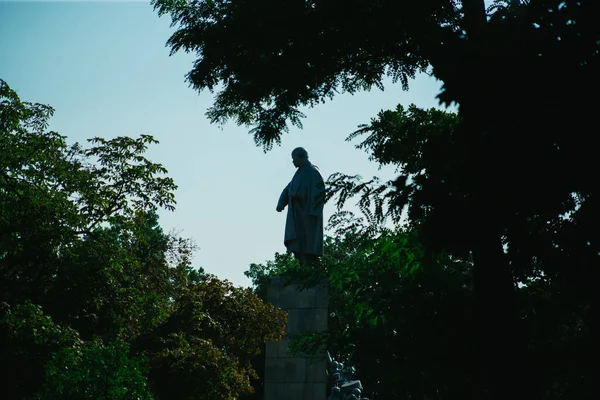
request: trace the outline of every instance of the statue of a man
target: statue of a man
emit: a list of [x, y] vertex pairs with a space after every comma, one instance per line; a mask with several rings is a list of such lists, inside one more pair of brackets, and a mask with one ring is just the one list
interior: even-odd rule
[[302, 266], [310, 265], [323, 254], [323, 209], [325, 193], [325, 187], [323, 179], [317, 167], [309, 161], [307, 151], [300, 146], [292, 151], [292, 161], [297, 170], [291, 181], [284, 189], [279, 199], [276, 209], [280, 213], [286, 206], [288, 207], [284, 239], [284, 243], [288, 250], [292, 252]]

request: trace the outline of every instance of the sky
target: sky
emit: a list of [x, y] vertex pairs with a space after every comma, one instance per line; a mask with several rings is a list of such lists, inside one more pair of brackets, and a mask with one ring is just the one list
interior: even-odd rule
[[[178, 230], [181, 236], [192, 238], [198, 247], [193, 264], [237, 285], [247, 286], [251, 283], [243, 274], [251, 263], [261, 263], [273, 258], [274, 252], [284, 252], [283, 237], [286, 212], [277, 213], [275, 207], [280, 194], [295, 172], [290, 154], [295, 147], [304, 147], [325, 178], [335, 172], [387, 179], [397, 176], [391, 168], [378, 169], [365, 152], [354, 147], [359, 141], [348, 143], [344, 139], [361, 124], [369, 122], [379, 111], [413, 103], [421, 107], [439, 107], [436, 97], [441, 85], [431, 77], [422, 75], [411, 81], [409, 91], [402, 91], [401, 86], [386, 80], [385, 91], [375, 90], [353, 94], [342, 94], [325, 104], [304, 110], [303, 130], [293, 128], [283, 136], [281, 145], [266, 153], [255, 144], [248, 128], [238, 126], [232, 122], [222, 125], [210, 124], [204, 113], [212, 105], [213, 95], [207, 91], [199, 93], [188, 86], [184, 76], [192, 67], [195, 55], [180, 53], [170, 56], [165, 43], [174, 31], [167, 16], [159, 18], [148, 1], [12, 1], [0, 0], [0, 76], [25, 101], [48, 104], [56, 109], [49, 128], [66, 136], [68, 141], [84, 143], [86, 139], [97, 136], [106, 138], [150, 134], [161, 143], [148, 149], [147, 158], [164, 165], [177, 185], [175, 212], [160, 211], [160, 223], [165, 231]], [[329, 203], [324, 210], [325, 222], [335, 210]]]

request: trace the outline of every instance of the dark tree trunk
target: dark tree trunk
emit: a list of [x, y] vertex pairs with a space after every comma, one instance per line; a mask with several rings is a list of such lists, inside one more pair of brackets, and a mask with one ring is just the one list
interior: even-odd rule
[[533, 400], [531, 376], [527, 376], [528, 367], [527, 341], [520, 328], [514, 279], [502, 246], [501, 235], [488, 218], [489, 225], [481, 224], [476, 234], [476, 246], [473, 254], [475, 267], [473, 274], [474, 308], [476, 321], [478, 342], [478, 373], [481, 387], [486, 394], [478, 398], [494, 400], [521, 399]]
[[491, 232], [478, 231], [480, 239], [475, 251], [473, 252], [475, 265], [473, 275], [476, 327], [477, 325], [479, 342], [478, 344], [479, 370], [482, 387], [487, 388], [492, 399], [503, 399], [506, 389], [513, 386], [511, 380], [505, 372], [510, 369], [510, 354], [513, 350], [512, 339], [514, 335], [511, 316], [513, 293], [511, 277], [503, 260], [504, 256], [499, 238]]
[[[510, 400], [514, 399], [533, 400], [533, 384], [526, 375], [528, 368], [527, 339], [520, 327], [514, 278], [502, 245], [502, 182], [508, 178], [502, 175], [502, 163], [506, 161], [507, 154], [501, 154], [496, 142], [499, 134], [498, 127], [489, 126], [489, 107], [497, 100], [489, 91], [487, 80], [491, 61], [486, 58], [487, 19], [483, 0], [464, 0], [463, 5], [464, 18], [460, 25], [467, 33], [467, 39], [444, 40], [444, 46], [435, 46], [433, 42], [425, 47], [437, 77], [443, 80], [452, 100], [458, 102], [460, 109], [462, 138], [468, 150], [464, 162], [465, 176], [471, 176], [470, 196], [466, 209], [472, 234], [468, 239], [473, 253], [474, 266], [473, 275], [474, 314], [477, 338], [474, 371], [475, 384], [472, 398], [479, 400]], [[446, 62], [451, 53], [456, 54], [456, 65], [450, 70]]]
[[515, 399], [532, 400], [531, 383], [525, 375], [528, 368], [527, 339], [521, 329], [518, 311], [515, 280], [502, 244], [503, 229], [505, 222], [503, 183], [510, 177], [504, 176], [502, 166], [509, 154], [500, 150], [497, 141], [501, 134], [496, 127], [487, 125], [485, 106], [494, 99], [487, 99], [482, 78], [486, 69], [484, 63], [478, 67], [472, 64], [469, 84], [465, 86], [465, 99], [460, 107], [465, 138], [469, 148], [469, 156], [466, 165], [472, 172], [471, 226], [473, 230], [470, 240], [474, 262], [473, 279], [474, 311], [477, 340], [477, 373], [481, 390], [477, 399], [502, 400]]

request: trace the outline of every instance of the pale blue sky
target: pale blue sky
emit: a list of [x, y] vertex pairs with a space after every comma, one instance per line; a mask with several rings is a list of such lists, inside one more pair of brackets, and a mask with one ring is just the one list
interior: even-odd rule
[[[391, 178], [396, 175], [390, 169], [378, 171], [377, 166], [368, 160], [366, 154], [343, 140], [361, 124], [368, 122], [378, 111], [412, 103], [422, 107], [436, 107], [440, 84], [425, 75], [412, 82], [410, 91], [404, 93], [398, 85], [387, 84], [385, 92], [377, 90], [351, 95], [341, 95], [328, 103], [305, 111], [304, 130], [293, 129], [283, 137], [282, 145], [265, 154], [261, 148], [256, 147], [246, 128], [230, 123], [222, 127], [210, 124], [203, 114], [213, 101], [210, 92], [198, 93], [188, 87], [183, 75], [192, 67], [193, 56], [181, 53], [170, 57], [165, 44], [172, 31], [168, 17], [159, 18], [147, 2], [70, 2], [0, 1], [0, 75], [24, 100], [49, 104], [57, 110], [49, 128], [67, 136], [70, 142], [81, 141], [94, 136], [112, 137], [120, 135], [135, 136], [142, 133], [151, 134], [161, 142], [147, 153], [153, 161], [163, 163], [180, 188], [176, 191], [177, 207], [175, 212], [160, 212], [161, 224], [167, 232], [172, 229], [181, 230], [183, 236], [192, 237], [200, 247], [194, 264], [238, 285], [250, 284], [243, 274], [250, 263], [270, 260], [274, 253], [284, 251], [283, 236], [285, 213], [276, 213], [275, 208], [280, 192], [294, 174], [290, 153], [293, 148], [303, 146], [325, 177], [334, 172]], [[325, 218], [329, 217], [334, 210], [326, 205]]]

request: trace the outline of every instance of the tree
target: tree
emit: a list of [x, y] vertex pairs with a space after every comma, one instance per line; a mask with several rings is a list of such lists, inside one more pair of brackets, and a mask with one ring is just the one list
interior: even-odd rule
[[252, 274], [256, 290], [261, 291], [266, 277], [279, 276], [303, 285], [310, 285], [315, 281], [327, 280], [329, 293], [329, 322], [327, 332], [306, 332], [294, 338], [288, 348], [289, 352], [311, 353], [324, 347], [337, 359], [356, 368], [356, 379], [360, 379], [369, 398], [417, 398], [448, 399], [468, 397], [471, 393], [473, 347], [472, 343], [470, 265], [439, 257], [433, 258], [425, 253], [416, 236], [403, 229], [373, 229], [358, 218], [345, 212], [335, 217], [338, 233], [326, 238], [326, 251], [320, 263], [310, 270], [300, 269], [279, 255], [264, 265], [253, 265], [248, 275], [258, 268], [263, 274]]
[[[581, 272], [580, 288], [590, 299], [596, 322], [600, 307], [589, 284], [597, 278], [597, 234], [583, 225], [578, 213], [597, 217], [597, 181], [593, 175], [595, 149], [586, 127], [593, 123], [595, 103], [583, 99], [581, 88], [598, 91], [599, 28], [593, 17], [600, 8], [599, 2], [496, 1], [486, 10], [484, 0], [376, 1], [296, 1], [282, 2], [154, 0], [158, 14], [170, 14], [177, 29], [168, 42], [172, 50], [194, 51], [199, 57], [187, 79], [195, 89], [222, 87], [208, 116], [217, 123], [232, 118], [239, 124], [251, 126], [256, 142], [268, 149], [279, 140], [288, 123], [300, 125], [300, 106], [311, 106], [334, 96], [339, 88], [350, 92], [382, 85], [382, 78], [387, 74], [405, 85], [416, 72], [430, 72], [444, 83], [439, 99], [446, 104], [456, 102], [459, 107], [458, 122], [452, 136], [452, 150], [448, 157], [433, 158], [434, 154], [450, 151], [440, 147], [425, 156], [433, 186], [422, 206], [437, 218], [427, 217], [432, 242], [455, 251], [456, 243], [445, 243], [447, 223], [461, 216], [455, 236], [464, 239], [460, 249], [473, 255], [474, 267], [482, 377], [478, 383], [482, 391], [489, 391], [492, 398], [527, 397], [527, 390], [516, 390], [529, 382], [517, 382], [527, 368], [525, 360], [513, 362], [513, 370], [502, 367], [523, 353], [515, 349], [523, 348], [516, 311], [514, 269], [503, 249], [507, 230], [519, 231], [521, 240], [512, 244], [524, 250], [529, 244], [528, 229], [569, 215], [578, 220], [576, 247], [590, 254], [577, 270]], [[597, 322], [590, 326], [597, 332]]]
[[[382, 76], [389, 75], [406, 86], [416, 72], [425, 72], [430, 65], [435, 76], [444, 82], [444, 102], [457, 101], [462, 107], [465, 100], [494, 99], [494, 104], [507, 104], [505, 100], [524, 90], [539, 89], [546, 78], [567, 66], [591, 72], [596, 50], [594, 20], [590, 17], [597, 6], [588, 2], [497, 1], [486, 11], [483, 0], [429, 0], [416, 3], [405, 1], [293, 1], [281, 3], [268, 1], [204, 1], [153, 0], [153, 4], [160, 15], [170, 14], [177, 29], [167, 43], [174, 52], [181, 50], [197, 53], [198, 59], [186, 78], [194, 88], [212, 90], [222, 81], [223, 87], [218, 93], [214, 106], [207, 114], [215, 122], [232, 118], [242, 125], [254, 126], [256, 142], [268, 148], [278, 140], [288, 121], [299, 125], [301, 114], [299, 106], [316, 104], [335, 95], [340, 88], [351, 92], [382, 85]], [[543, 74], [538, 68], [524, 73], [523, 61], [527, 67], [555, 65]], [[565, 52], [570, 56], [561, 63], [554, 64]], [[519, 85], [531, 78], [536, 78], [522, 89]], [[487, 107], [502, 114], [502, 108]], [[544, 100], [541, 92], [535, 99]], [[542, 50], [549, 52], [540, 56]]]
[[0, 222], [0, 363], [4, 372], [0, 377], [4, 398], [11, 400], [60, 398], [69, 399], [106, 398], [234, 398], [251, 389], [248, 382], [256, 374], [248, 362], [264, 340], [277, 340], [283, 332], [285, 321], [280, 311], [264, 303], [249, 291], [236, 288], [192, 267], [193, 243], [175, 234], [164, 234], [155, 211], [160, 207], [173, 210], [175, 185], [164, 167], [145, 158], [144, 151], [156, 141], [146, 134], [138, 138], [119, 137], [109, 140], [93, 138], [89, 149], [77, 144], [69, 146], [63, 136], [46, 130], [52, 107], [22, 101], [4, 81], [0, 81]]
[[0, 359], [5, 371], [2, 377], [5, 398], [12, 399], [21, 399], [25, 398], [41, 386], [45, 364], [50, 354], [65, 349], [76, 349], [80, 347], [82, 342], [77, 331], [67, 326], [56, 324], [51, 317], [45, 314], [40, 306], [33, 304], [28, 300], [20, 304], [12, 305], [5, 302], [0, 303]]
[[[88, 149], [76, 144], [68, 146], [65, 137], [46, 129], [53, 112], [52, 107], [22, 101], [4, 81], [0, 81], [0, 151], [3, 155], [0, 165], [0, 254], [0, 300], [3, 304], [2, 360], [7, 363], [2, 379], [8, 398], [24, 398], [41, 387], [44, 367], [53, 353], [70, 347], [65, 341], [75, 333], [78, 340], [89, 340], [93, 335], [114, 339], [123, 332], [135, 335], [135, 323], [129, 326], [121, 321], [130, 317], [122, 314], [118, 316], [108, 310], [118, 305], [122, 313], [134, 311], [139, 315], [145, 315], [152, 310], [154, 290], [133, 298], [132, 289], [139, 290], [142, 285], [126, 284], [126, 280], [138, 279], [140, 271], [130, 267], [140, 264], [140, 257], [135, 260], [123, 253], [118, 237], [141, 237], [139, 219], [159, 206], [173, 209], [175, 185], [171, 178], [164, 177], [165, 168], [146, 159], [143, 155], [148, 145], [156, 142], [152, 137], [143, 135], [137, 139], [120, 137], [110, 140], [95, 138]], [[33, 323], [33, 330], [29, 335], [25, 327]], [[57, 336], [68, 335], [57, 345]], [[37, 328], [33, 321], [39, 321], [41, 325]]]
[[[397, 223], [401, 219], [403, 206], [407, 206], [408, 220], [422, 242], [430, 252], [450, 251], [454, 256], [467, 260], [472, 259], [469, 252], [475, 239], [469, 229], [463, 230], [461, 225], [473, 204], [466, 200], [464, 183], [453, 173], [457, 170], [455, 154], [457, 149], [456, 131], [459, 121], [456, 115], [435, 110], [423, 110], [411, 105], [407, 111], [399, 105], [396, 110], [383, 112], [348, 138], [352, 140], [362, 135], [367, 135], [357, 147], [367, 150], [373, 160], [381, 164], [391, 164], [404, 172], [395, 182], [383, 183], [376, 181], [363, 182], [357, 177], [336, 174], [329, 178], [330, 196], [337, 194], [338, 207], [354, 195], [361, 195], [359, 205], [374, 223], [382, 223], [387, 216]], [[545, 204], [529, 203], [529, 197], [518, 206], [536, 208], [540, 214], [528, 215], [521, 211], [521, 215], [504, 214], [502, 241], [505, 247], [503, 258], [509, 264], [510, 280], [528, 288], [517, 292], [517, 298], [509, 299], [520, 318], [516, 328], [522, 345], [510, 350], [517, 352], [518, 359], [528, 360], [546, 373], [532, 374], [529, 370], [525, 375], [530, 382], [541, 381], [563, 387], [565, 378], [548, 372], [547, 366], [564, 359], [559, 352], [540, 344], [539, 332], [531, 329], [533, 321], [553, 326], [553, 340], [557, 343], [568, 343], [586, 350], [576, 356], [580, 359], [578, 371], [581, 380], [591, 379], [589, 370], [593, 364], [593, 343], [585, 330], [594, 328], [595, 316], [590, 311], [595, 299], [592, 290], [579, 279], [594, 276], [593, 266], [598, 264], [591, 242], [582, 247], [582, 236], [590, 239], [588, 228], [581, 226], [581, 210], [575, 201], [563, 203], [559, 209], [549, 207], [543, 212]], [[546, 312], [548, 306], [552, 306], [561, 323], [553, 317], [543, 322], [534, 317], [522, 318], [534, 310]], [[575, 397], [591, 396], [591, 386], [582, 382], [565, 389], [578, 391]], [[490, 312], [493, 308], [481, 306], [483, 293], [476, 298], [479, 312]], [[474, 280], [475, 287], [480, 290], [489, 289], [490, 285], [477, 284]], [[495, 307], [503, 306], [499, 299], [487, 298], [488, 303], [496, 301]], [[546, 351], [557, 358], [550, 363]], [[548, 303], [540, 298], [553, 298]], [[534, 386], [544, 387], [544, 383], [540, 382]], [[479, 340], [490, 338], [483, 334]], [[541, 351], [530, 352], [531, 347]], [[566, 338], [571, 334], [578, 339]], [[569, 208], [577, 206], [574, 212]], [[538, 310], [540, 304], [544, 311]]]
[[126, 228], [132, 227], [131, 221], [137, 213], [150, 211], [157, 206], [174, 209], [174, 185], [172, 178], [160, 176], [167, 172], [163, 166], [151, 162], [142, 156], [148, 145], [156, 142], [151, 136], [143, 135], [137, 139], [120, 137], [110, 140], [98, 138], [91, 139], [93, 146], [85, 150], [78, 144], [68, 146], [64, 137], [55, 132], [46, 131], [48, 120], [54, 111], [51, 107], [21, 101], [4, 81], [0, 81], [0, 150], [3, 156], [0, 166], [0, 199], [3, 209], [3, 216], [0, 227], [2, 248], [1, 269], [4, 276], [1, 286], [3, 299], [20, 300], [23, 294], [33, 295], [32, 301], [37, 302], [56, 278], [60, 257], [68, 254], [72, 247], [106, 224], [119, 224]]
[[[433, 254], [423, 245], [417, 228], [376, 229], [367, 220], [343, 211], [333, 217], [333, 235], [327, 237], [325, 255], [318, 267], [303, 271], [280, 255], [264, 264], [253, 264], [249, 273], [257, 291], [274, 275], [306, 285], [325, 279], [329, 282], [329, 328], [327, 332], [307, 332], [294, 338], [287, 351], [310, 353], [325, 347], [334, 357], [356, 367], [356, 378], [361, 380], [369, 398], [401, 398], [464, 399], [481, 395], [474, 386], [478, 378], [478, 349], [474, 319], [473, 264], [446, 254]], [[523, 275], [516, 291], [516, 306], [522, 325], [526, 353], [518, 356], [530, 359], [532, 367], [525, 377], [537, 383], [531, 394], [532, 398], [558, 399], [593, 398], [595, 365], [589, 362], [593, 339], [588, 327], [587, 304], [565, 290], [565, 282], [543, 273], [541, 266], [537, 265]]]
[[143, 373], [144, 369], [141, 360], [133, 360], [128, 357], [128, 346], [116, 343], [106, 347], [102, 343], [92, 342], [80, 348], [65, 348], [53, 354], [52, 358], [46, 367], [46, 375], [42, 391], [36, 394], [33, 398], [37, 400], [62, 398], [60, 399], [81, 399], [122, 400], [131, 399], [152, 400], [153, 398]]
[[141, 338], [136, 345], [137, 349], [149, 357], [151, 369], [149, 378], [159, 398], [170, 398], [237, 399], [241, 394], [253, 392], [250, 380], [257, 375], [250, 362], [251, 358], [260, 353], [260, 345], [266, 341], [279, 340], [284, 333], [286, 320], [284, 312], [269, 304], [264, 302], [249, 289], [236, 288], [230, 283], [208, 276], [203, 281], [190, 283], [179, 293], [174, 305], [174, 311], [165, 322], [154, 331]]

